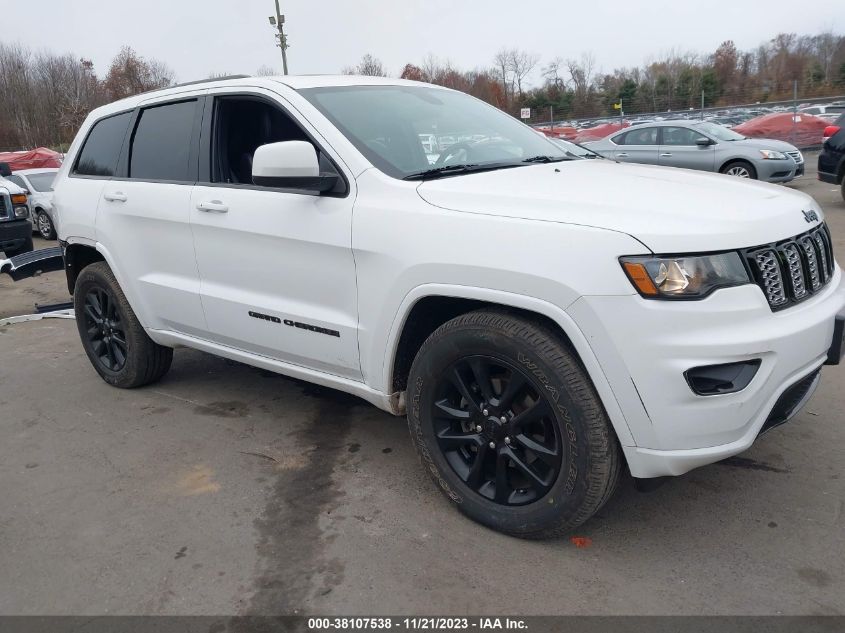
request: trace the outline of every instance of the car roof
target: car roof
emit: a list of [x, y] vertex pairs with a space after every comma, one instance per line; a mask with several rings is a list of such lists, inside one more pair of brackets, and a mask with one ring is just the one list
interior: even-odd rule
[[450, 89], [431, 84], [387, 77], [352, 75], [287, 75], [254, 77], [246, 75], [207, 79], [172, 86], [143, 93], [122, 99], [100, 107], [93, 111], [94, 119], [133, 109], [152, 98], [174, 96], [203, 89], [249, 87], [261, 87], [272, 88], [281, 84], [295, 90], [311, 88], [355, 86], [411, 86], [426, 87], [443, 90]]

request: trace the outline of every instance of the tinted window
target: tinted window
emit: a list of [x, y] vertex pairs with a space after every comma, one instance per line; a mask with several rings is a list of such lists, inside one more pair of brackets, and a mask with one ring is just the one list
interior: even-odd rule
[[615, 137], [614, 142], [620, 145], [657, 145], [657, 128], [653, 127], [633, 130], [624, 134], [620, 137]]
[[133, 137], [130, 154], [129, 177], [147, 180], [163, 180], [184, 181], [193, 180], [189, 176], [189, 158], [193, 124], [197, 101], [194, 100], [154, 107], [142, 110]]
[[28, 187], [21, 177], [16, 175], [10, 175], [5, 179], [15, 184], [19, 187], [23, 189], [28, 189]]
[[93, 127], [87, 138], [79, 156], [74, 173], [82, 175], [89, 175], [109, 177], [114, 175], [123, 141], [132, 113], [128, 112], [100, 120]]
[[33, 189], [39, 192], [49, 192], [53, 191], [53, 183], [55, 179], [55, 172], [44, 172], [42, 173], [37, 173], [29, 174], [28, 178]]
[[695, 146], [697, 138], [702, 138], [702, 134], [696, 130], [678, 127], [663, 127], [663, 133], [662, 144], [674, 146]]

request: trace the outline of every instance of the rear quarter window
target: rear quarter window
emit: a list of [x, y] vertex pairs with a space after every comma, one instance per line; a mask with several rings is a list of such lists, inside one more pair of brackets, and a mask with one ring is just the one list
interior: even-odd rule
[[114, 176], [126, 132], [133, 112], [126, 112], [103, 119], [95, 123], [88, 135], [81, 150], [76, 164], [73, 173], [79, 175], [110, 177]]

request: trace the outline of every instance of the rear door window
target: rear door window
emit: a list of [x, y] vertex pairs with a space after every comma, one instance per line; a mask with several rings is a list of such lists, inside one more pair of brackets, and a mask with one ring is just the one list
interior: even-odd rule
[[121, 114], [103, 119], [94, 124], [83, 146], [74, 170], [74, 174], [80, 175], [110, 177], [114, 176], [125, 135], [133, 112], [126, 112]]
[[192, 181], [190, 165], [191, 146], [197, 103], [196, 99], [146, 108], [141, 110], [138, 122], [133, 135], [130, 151], [128, 176], [133, 179], [150, 180], [161, 180], [181, 182]]

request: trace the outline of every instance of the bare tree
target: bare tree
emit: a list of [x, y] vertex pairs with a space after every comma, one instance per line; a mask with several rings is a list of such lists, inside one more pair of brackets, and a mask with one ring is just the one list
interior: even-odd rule
[[262, 77], [265, 76], [273, 76], [281, 74], [277, 70], [267, 65], [261, 65], [256, 71], [256, 76]]
[[380, 60], [368, 53], [363, 56], [361, 60], [356, 66], [350, 67], [346, 67], [342, 70], [343, 74], [374, 76], [388, 76]]
[[523, 98], [523, 83], [528, 75], [530, 74], [539, 61], [539, 56], [517, 49], [512, 49], [509, 53], [508, 64], [520, 98]]

